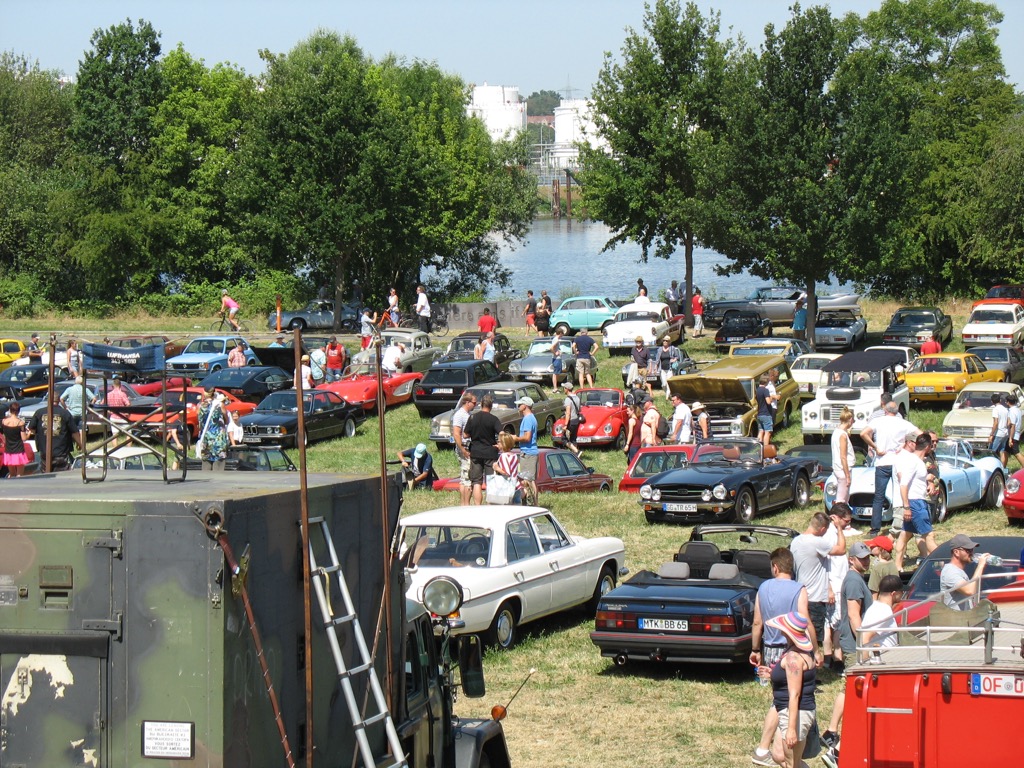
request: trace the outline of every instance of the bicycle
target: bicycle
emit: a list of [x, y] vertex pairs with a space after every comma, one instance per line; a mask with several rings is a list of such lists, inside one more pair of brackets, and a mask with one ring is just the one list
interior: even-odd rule
[[221, 318], [210, 325], [210, 331], [216, 333], [249, 333], [249, 328], [247, 324], [239, 318], [236, 317], [235, 321], [238, 326], [237, 330], [232, 326], [225, 312], [221, 311], [216, 314]]
[[[433, 310], [431, 316], [429, 334], [436, 336], [446, 336], [449, 331], [449, 325], [447, 315], [438, 310]], [[400, 327], [408, 329], [419, 329], [419, 317], [415, 315], [403, 316], [399, 324]]]

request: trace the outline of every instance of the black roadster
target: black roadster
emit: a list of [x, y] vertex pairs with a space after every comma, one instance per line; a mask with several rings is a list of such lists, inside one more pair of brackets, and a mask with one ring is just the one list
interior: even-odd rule
[[771, 336], [773, 331], [771, 321], [762, 317], [758, 312], [750, 311], [740, 311], [727, 315], [715, 336], [715, 346], [717, 351], [722, 354], [728, 353], [730, 346], [747, 340], [751, 338]]
[[764, 450], [757, 440], [750, 438], [723, 438], [714, 439], [698, 446], [690, 462], [683, 467], [652, 476], [639, 490], [640, 502], [648, 522], [677, 522], [681, 523], [734, 521], [749, 524], [759, 512], [791, 506], [806, 507], [812, 495], [812, 479], [818, 472], [818, 463], [813, 459], [778, 455], [773, 445]]

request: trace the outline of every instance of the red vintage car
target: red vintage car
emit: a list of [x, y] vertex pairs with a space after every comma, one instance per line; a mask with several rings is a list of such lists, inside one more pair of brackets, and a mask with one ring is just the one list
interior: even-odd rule
[[[591, 468], [585, 466], [571, 451], [551, 448], [539, 448], [537, 479], [538, 493], [559, 492], [609, 491], [613, 488], [613, 480], [610, 476], [596, 472]], [[456, 478], [442, 478], [434, 482], [433, 491], [458, 491], [460, 480]]]
[[[204, 392], [204, 388], [198, 387], [167, 389], [167, 399], [170, 407], [178, 404], [182, 398], [186, 403], [186, 420], [192, 439], [196, 438], [199, 432], [198, 417], [198, 407]], [[256, 404], [243, 401], [228, 393], [218, 390], [227, 400], [225, 408], [229, 413], [237, 410], [240, 417], [250, 414], [256, 408]], [[128, 414], [128, 421], [159, 424], [164, 422], [164, 416], [158, 412], [147, 414]], [[166, 418], [167, 422], [173, 424], [178, 422], [177, 414], [172, 414]]]
[[975, 301], [972, 305], [972, 309], [983, 303], [988, 304], [1015, 304], [1024, 306], [1024, 285], [1018, 284], [1004, 284], [991, 287], [984, 297]]
[[1003, 500], [1003, 507], [1009, 523], [1024, 520], [1024, 470], [1018, 470], [1006, 482]]
[[[132, 384], [132, 388], [141, 396], [147, 396], [160, 397], [162, 382], [158, 378], [157, 380], [146, 382], [137, 382]], [[167, 386], [169, 390], [175, 388], [179, 389], [190, 385], [191, 381], [188, 379], [180, 377], [169, 377], [167, 380]]]
[[[607, 388], [593, 388], [576, 391], [581, 403], [581, 412], [586, 420], [580, 425], [576, 442], [578, 446], [589, 445], [613, 445], [620, 451], [626, 446], [628, 426], [628, 415], [624, 400], [625, 396], [623, 390]], [[555, 446], [562, 446], [565, 442], [566, 425], [564, 417], [556, 422], [552, 432], [552, 441]]]
[[636, 493], [646, 480], [661, 472], [678, 468], [691, 459], [696, 449], [696, 445], [690, 444], [671, 444], [640, 448], [627, 468], [618, 486], [618, 490]]
[[[335, 392], [352, 405], [359, 405], [368, 411], [376, 408], [377, 396], [377, 380], [374, 366], [365, 364], [348, 367], [339, 381], [321, 384], [316, 388]], [[383, 384], [386, 408], [408, 402], [411, 398], [416, 384], [425, 375], [421, 372], [403, 373], [392, 376], [383, 376]]]

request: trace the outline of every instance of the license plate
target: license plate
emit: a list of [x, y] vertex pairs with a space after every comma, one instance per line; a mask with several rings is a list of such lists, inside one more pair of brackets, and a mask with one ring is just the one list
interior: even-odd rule
[[578, 437], [577, 439], [577, 443], [581, 444], [585, 444], [593, 442], [591, 437]]
[[837, 424], [830, 422], [822, 422], [822, 430], [835, 430]]
[[683, 632], [688, 631], [688, 620], [668, 619], [640, 618], [638, 622], [640, 630], [653, 630]]
[[262, 440], [257, 436], [243, 436], [243, 443], [258, 443]]
[[737, 343], [741, 342], [745, 340], [743, 337], [729, 337], [728, 336], [727, 341], [731, 343]]
[[1024, 697], [1024, 676], [1008, 674], [992, 673], [971, 673], [971, 694], [976, 695], [1019, 697]]
[[994, 343], [998, 343], [1004, 340], [997, 336], [982, 336], [979, 340], [983, 342]]
[[694, 503], [665, 503], [663, 506], [663, 511], [670, 512], [697, 512], [697, 505]]
[[539, 375], [530, 375], [525, 377], [528, 381], [544, 381], [546, 377]]
[[912, 343], [916, 341], [917, 340], [911, 337], [901, 337], [900, 336], [899, 341], [905, 343]]
[[433, 391], [434, 394], [453, 394], [453, 388], [434, 388]]
[[934, 386], [917, 386], [912, 389], [916, 392], [929, 393], [933, 393], [935, 390]]

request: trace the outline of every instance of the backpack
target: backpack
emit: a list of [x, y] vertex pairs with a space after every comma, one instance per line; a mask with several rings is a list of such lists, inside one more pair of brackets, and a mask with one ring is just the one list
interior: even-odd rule
[[656, 429], [656, 434], [659, 439], [664, 439], [668, 437], [670, 429], [669, 424], [664, 415], [659, 413], [658, 423]]

